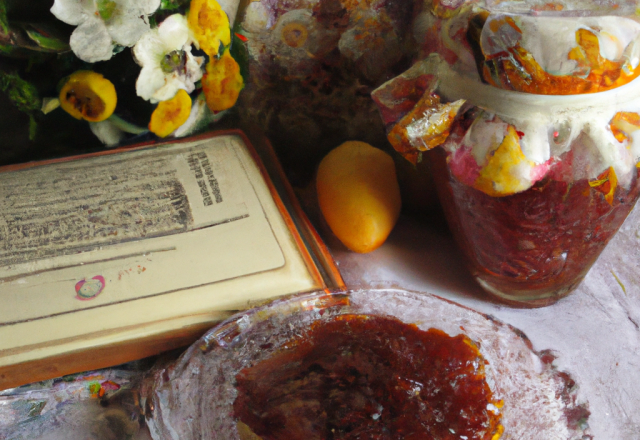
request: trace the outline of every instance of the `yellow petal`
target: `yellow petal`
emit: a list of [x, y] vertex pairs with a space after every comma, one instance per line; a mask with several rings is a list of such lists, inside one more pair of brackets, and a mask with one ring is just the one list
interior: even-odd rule
[[191, 112], [192, 100], [186, 91], [181, 89], [176, 94], [172, 99], [160, 102], [152, 114], [148, 129], [160, 137], [166, 137], [186, 122]]
[[192, 30], [200, 48], [211, 57], [217, 56], [221, 44], [227, 47], [230, 43], [231, 37], [229, 19], [216, 0], [192, 0], [190, 6], [188, 18], [189, 26]]
[[110, 117], [114, 112], [117, 102], [117, 95], [114, 85], [100, 74], [92, 71], [78, 71], [70, 75], [60, 92], [59, 97], [61, 107], [72, 116], [77, 119], [83, 119], [93, 122], [100, 122]]
[[216, 112], [222, 111], [231, 108], [236, 102], [240, 92], [244, 86], [243, 78], [240, 73], [240, 68], [236, 61], [229, 53], [229, 51], [225, 51], [219, 60], [212, 59], [207, 66], [205, 75], [202, 80], [202, 85], [208, 107], [211, 111]]

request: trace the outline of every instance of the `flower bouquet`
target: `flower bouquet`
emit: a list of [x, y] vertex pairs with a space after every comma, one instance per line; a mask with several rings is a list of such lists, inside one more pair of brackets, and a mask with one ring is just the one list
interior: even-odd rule
[[[27, 119], [29, 142], [8, 141], [0, 161], [20, 161], [20, 152], [7, 151], [22, 145], [32, 145], [30, 159], [114, 146], [153, 138], [180, 137], [194, 134], [220, 118], [235, 104], [244, 85], [243, 70], [237, 60], [242, 57], [243, 35], [231, 31], [240, 1], [192, 0], [56, 0], [45, 9], [27, 8], [12, 0], [1, 0], [0, 6], [0, 90], [6, 95], [0, 103], [1, 116], [9, 115], [12, 132], [18, 131], [19, 121]], [[27, 115], [17, 115], [16, 109]]]

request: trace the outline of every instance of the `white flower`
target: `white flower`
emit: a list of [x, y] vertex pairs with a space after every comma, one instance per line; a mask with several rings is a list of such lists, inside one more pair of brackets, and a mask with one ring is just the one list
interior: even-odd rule
[[51, 12], [59, 19], [65, 23], [78, 26], [71, 35], [70, 42], [71, 49], [81, 59], [90, 63], [107, 60], [112, 57], [115, 44], [129, 47], [133, 46], [150, 27], [148, 20], [148, 16], [154, 13], [160, 5], [160, 0], [55, 0]]
[[201, 67], [204, 61], [204, 57], [194, 57], [191, 52], [191, 46], [194, 40], [185, 17], [179, 14], [175, 14], [165, 19], [158, 27], [147, 32], [138, 42], [133, 49], [134, 56], [142, 68], [136, 84], [137, 94], [141, 97], [155, 103], [173, 98], [178, 90], [183, 89], [190, 94], [195, 88], [195, 83], [202, 78], [202, 71]]
[[99, 140], [109, 148], [117, 146], [126, 136], [126, 133], [137, 135], [149, 132], [147, 128], [140, 127], [126, 121], [114, 114], [106, 120], [98, 122], [89, 122], [90, 129]]
[[121, 130], [118, 126], [108, 119], [100, 122], [90, 122], [89, 125], [91, 130], [98, 139], [107, 147], [113, 147], [120, 143], [125, 138], [125, 132]]

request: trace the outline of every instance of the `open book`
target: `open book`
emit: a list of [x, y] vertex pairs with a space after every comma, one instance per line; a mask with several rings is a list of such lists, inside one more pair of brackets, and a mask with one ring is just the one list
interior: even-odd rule
[[343, 289], [343, 282], [328, 253], [299, 208], [267, 142], [255, 149], [241, 131], [227, 131], [167, 144], [150, 145], [82, 157], [2, 168], [0, 174], [0, 389], [80, 371], [113, 365], [147, 356], [191, 343], [215, 322], [235, 311], [280, 295], [323, 289]]

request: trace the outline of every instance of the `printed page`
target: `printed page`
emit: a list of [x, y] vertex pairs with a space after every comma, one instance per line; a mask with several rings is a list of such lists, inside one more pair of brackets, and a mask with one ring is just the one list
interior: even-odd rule
[[228, 138], [213, 138], [203, 142], [170, 146], [38, 167], [20, 171], [0, 173], [0, 303], [0, 324], [17, 323], [90, 307], [102, 306], [207, 284], [281, 267], [285, 264], [284, 255], [233, 144]]
[[[181, 338], [197, 329], [206, 328], [233, 312], [281, 295], [320, 289], [325, 286], [309, 255], [278, 204], [241, 135], [226, 134], [194, 141], [71, 161], [0, 173], [0, 386], [15, 386], [19, 373], [32, 367], [50, 377], [114, 364], [91, 354], [93, 350], [125, 344], [128, 348], [118, 359], [118, 364], [173, 347], [172, 337]], [[145, 345], [136, 350], [137, 341]]]

